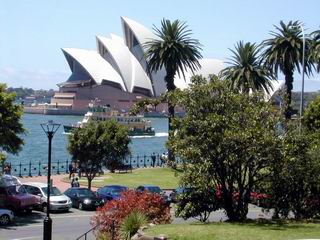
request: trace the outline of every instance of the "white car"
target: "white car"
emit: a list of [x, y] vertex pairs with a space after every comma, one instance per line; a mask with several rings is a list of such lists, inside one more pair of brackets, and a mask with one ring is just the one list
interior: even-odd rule
[[7, 209], [0, 209], [0, 225], [6, 225], [13, 221], [14, 217], [14, 215], [12, 211]]
[[[38, 208], [44, 211], [45, 213], [47, 210], [47, 184], [43, 183], [35, 182], [25, 182], [27, 183], [23, 183], [23, 185], [28, 193], [33, 195], [37, 197], [38, 199]], [[53, 211], [68, 211], [72, 207], [72, 203], [69, 197], [61, 193], [59, 189], [54, 186], [50, 188], [50, 210]]]

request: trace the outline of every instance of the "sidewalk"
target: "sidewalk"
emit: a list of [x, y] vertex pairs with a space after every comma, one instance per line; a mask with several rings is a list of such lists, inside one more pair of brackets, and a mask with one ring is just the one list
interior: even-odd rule
[[[72, 184], [63, 181], [63, 178], [66, 178], [70, 175], [68, 174], [63, 174], [59, 175], [52, 175], [51, 178], [53, 182], [53, 186], [57, 187], [61, 192], [63, 192], [72, 186], [70, 185]], [[26, 177], [20, 178], [21, 182], [25, 183], [28, 182], [36, 182], [47, 183], [47, 176], [37, 176], [35, 177]], [[98, 190], [96, 189], [98, 188], [92, 187], [90, 188], [94, 191]], [[82, 187], [88, 187], [83, 185], [82, 185]], [[85, 177], [80, 178], [83, 179], [81, 178], [86, 179]]]

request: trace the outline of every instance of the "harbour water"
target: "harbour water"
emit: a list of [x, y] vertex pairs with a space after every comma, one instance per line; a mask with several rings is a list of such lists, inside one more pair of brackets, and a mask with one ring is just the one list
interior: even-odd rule
[[[24, 127], [28, 132], [23, 137], [25, 144], [19, 155], [8, 155], [7, 161], [13, 164], [26, 163], [46, 162], [48, 154], [48, 140], [40, 125], [41, 123], [45, 123], [49, 120], [62, 124], [71, 124], [82, 120], [81, 116], [51, 115], [29, 114], [24, 114], [22, 119]], [[160, 153], [165, 152], [165, 144], [168, 134], [168, 122], [166, 118], [150, 118], [152, 125], [155, 128], [156, 136], [152, 137], [135, 137], [131, 139], [130, 149], [132, 156], [137, 156], [150, 155], [153, 153]], [[52, 144], [52, 161], [64, 161], [72, 159], [67, 151], [68, 135], [64, 134], [63, 130], [63, 126], [61, 126], [54, 136]]]

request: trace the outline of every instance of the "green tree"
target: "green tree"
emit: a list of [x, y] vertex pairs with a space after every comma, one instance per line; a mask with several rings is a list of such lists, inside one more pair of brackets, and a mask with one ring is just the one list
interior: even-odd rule
[[[275, 26], [277, 32], [271, 31], [272, 38], [263, 41], [263, 45], [265, 48], [263, 55], [265, 62], [266, 66], [271, 68], [274, 73], [277, 77], [279, 69], [285, 76], [286, 97], [284, 98], [285, 114], [286, 119], [291, 119], [291, 94], [293, 87], [293, 82], [294, 80], [293, 75], [296, 68], [300, 73], [300, 66], [302, 63], [303, 44], [302, 31], [300, 25], [302, 24], [298, 21], [291, 21], [287, 24], [280, 20], [280, 27]], [[308, 61], [308, 50], [310, 46], [310, 40], [308, 36], [306, 36], [306, 50], [305, 73], [309, 74], [312, 69], [312, 65], [310, 61]]]
[[244, 93], [249, 93], [251, 89], [251, 91], [255, 92], [263, 90], [269, 94], [272, 87], [271, 80], [274, 79], [273, 75], [270, 70], [261, 63], [259, 54], [261, 48], [257, 45], [255, 43], [251, 44], [250, 42], [244, 43], [241, 41], [235, 46], [235, 50], [230, 49], [233, 55], [228, 64], [230, 65], [221, 71], [220, 76], [224, 79], [228, 80], [230, 88], [237, 90]]
[[[147, 65], [150, 72], [156, 72], [165, 67], [166, 75], [164, 79], [166, 83], [168, 92], [175, 90], [174, 78], [176, 74], [184, 76], [184, 72], [188, 70], [194, 71], [200, 67], [198, 59], [202, 58], [200, 51], [201, 50], [199, 41], [190, 37], [191, 33], [186, 24], [177, 20], [172, 22], [169, 20], [163, 19], [161, 23], [161, 29], [154, 27], [155, 34], [157, 35], [158, 39], [154, 39], [146, 43], [143, 47], [146, 48], [146, 55]], [[169, 122], [169, 135], [172, 134], [172, 120], [175, 111], [172, 103], [168, 102]], [[169, 160], [173, 160], [173, 155], [171, 150], [169, 148]]]
[[0, 84], [0, 159], [4, 160], [6, 155], [2, 152], [7, 152], [13, 154], [17, 154], [21, 149], [24, 142], [20, 135], [26, 132], [25, 131], [21, 122], [21, 117], [23, 113], [22, 106], [14, 104], [15, 98], [15, 93], [6, 93], [6, 84]]
[[319, 134], [315, 135], [300, 129], [296, 122], [287, 126], [287, 132], [282, 136], [282, 140], [279, 146], [281, 146], [281, 156], [271, 167], [270, 183], [266, 182], [267, 186], [270, 187], [269, 192], [272, 202], [271, 206], [274, 210], [274, 216], [278, 218], [279, 214], [283, 217], [288, 217], [291, 211], [297, 219], [314, 217], [320, 214], [320, 204], [319, 200], [320, 188], [320, 176], [319, 178], [320, 164], [319, 157], [320, 149]]
[[[189, 89], [177, 92], [176, 103], [184, 107], [186, 111], [184, 118], [174, 118], [175, 134], [169, 138], [168, 144], [182, 158], [183, 182], [188, 182], [192, 185], [194, 181], [204, 180], [196, 185], [213, 185], [220, 189], [223, 207], [230, 221], [238, 221], [246, 218], [251, 191], [268, 175], [268, 169], [279, 152], [276, 124], [279, 120], [276, 110], [270, 104], [265, 102], [262, 96], [255, 94], [249, 95], [230, 91], [224, 81], [212, 79], [209, 84], [204, 84], [205, 79], [198, 76], [193, 78]], [[198, 176], [207, 176], [202, 179]]]
[[310, 131], [320, 131], [320, 97], [319, 95], [316, 99], [309, 104], [305, 111], [303, 119], [303, 122], [306, 128]]
[[129, 148], [130, 139], [128, 135], [128, 129], [114, 121], [102, 121], [104, 122], [95, 123], [91, 122], [86, 127], [77, 129], [69, 138], [68, 150], [74, 160], [77, 160], [83, 169], [88, 181], [88, 187], [90, 190], [92, 181], [103, 165], [107, 166], [112, 173], [116, 169], [124, 158], [130, 153]]

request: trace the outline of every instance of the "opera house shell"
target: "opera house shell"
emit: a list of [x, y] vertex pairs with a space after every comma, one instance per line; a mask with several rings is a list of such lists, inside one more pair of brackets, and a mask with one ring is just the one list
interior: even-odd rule
[[[88, 104], [93, 100], [99, 99], [100, 104], [108, 104], [112, 107], [124, 111], [128, 111], [133, 104], [139, 100], [146, 97], [156, 97], [165, 92], [167, 88], [164, 81], [165, 69], [157, 72], [147, 73], [147, 65], [144, 55], [144, 48], [142, 47], [146, 42], [157, 38], [149, 29], [138, 23], [126, 17], [121, 17], [124, 38], [113, 34], [108, 37], [100, 36], [96, 36], [97, 50], [90, 50], [71, 48], [63, 48], [62, 51], [66, 59], [72, 73], [67, 81], [58, 84], [59, 90], [51, 100], [50, 105], [60, 109], [64, 109], [70, 113], [77, 113], [81, 114], [87, 111]], [[193, 73], [207, 76], [210, 74], [218, 74], [223, 68], [223, 61], [215, 59], [200, 59], [201, 69]], [[175, 85], [182, 89], [187, 87], [192, 76], [192, 72], [186, 72], [185, 79], [175, 76]], [[158, 110], [161, 111], [165, 110], [166, 106], [159, 106]]]

